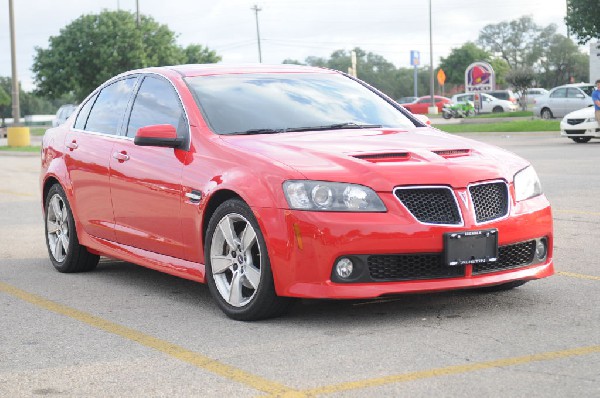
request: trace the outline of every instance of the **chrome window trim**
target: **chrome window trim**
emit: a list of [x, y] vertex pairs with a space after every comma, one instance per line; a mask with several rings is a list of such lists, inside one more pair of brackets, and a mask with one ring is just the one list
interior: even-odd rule
[[[411, 186], [406, 186], [396, 187], [392, 190], [394, 197], [408, 213], [412, 216], [414, 220], [420, 224], [424, 225], [439, 226], [460, 227], [464, 227], [465, 224], [461, 208], [457, 199], [454, 191], [451, 187], [443, 185], [415, 185]], [[450, 191], [458, 212], [460, 219], [460, 224], [454, 224], [430, 223], [422, 222], [416, 218], [414, 214], [408, 209], [396, 194], [396, 192], [400, 190], [415, 189], [440, 189], [440, 188], [449, 190]]]

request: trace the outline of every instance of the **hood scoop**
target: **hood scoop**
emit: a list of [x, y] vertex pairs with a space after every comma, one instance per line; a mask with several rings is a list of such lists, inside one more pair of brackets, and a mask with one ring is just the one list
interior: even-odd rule
[[353, 157], [364, 160], [374, 163], [389, 162], [395, 162], [406, 161], [410, 159], [410, 154], [407, 152], [395, 152], [393, 153], [380, 153], [368, 154], [352, 155]]
[[466, 156], [470, 156], [472, 151], [471, 149], [450, 149], [448, 150], [438, 150], [432, 151], [436, 154], [442, 157], [447, 158], [454, 158]]

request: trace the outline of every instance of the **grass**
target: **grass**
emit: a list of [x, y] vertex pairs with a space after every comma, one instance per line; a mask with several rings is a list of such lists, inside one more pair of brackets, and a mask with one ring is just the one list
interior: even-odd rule
[[29, 145], [31, 146], [16, 147], [10, 146], [0, 146], [0, 151], [9, 152], [40, 152], [41, 148], [40, 146], [33, 146]]
[[487, 132], [523, 132], [546, 131], [560, 131], [560, 120], [519, 120], [515, 121], [492, 123], [484, 123], [478, 124], [474, 123], [462, 124], [452, 124], [434, 125], [437, 129], [450, 133]]
[[474, 116], [472, 117], [476, 119], [483, 118], [481, 119], [490, 118], [501, 118], [524, 117], [533, 117], [533, 112], [531, 111], [516, 111], [514, 112], [489, 113]]

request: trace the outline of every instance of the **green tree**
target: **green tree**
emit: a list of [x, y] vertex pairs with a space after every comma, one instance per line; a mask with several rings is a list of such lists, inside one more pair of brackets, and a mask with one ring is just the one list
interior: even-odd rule
[[506, 80], [514, 89], [520, 96], [520, 103], [523, 110], [527, 110], [527, 103], [525, 93], [527, 89], [533, 87], [536, 78], [536, 74], [531, 67], [523, 67], [510, 70], [506, 75]]
[[487, 25], [481, 31], [477, 41], [483, 48], [496, 56], [505, 60], [511, 68], [517, 68], [525, 66], [531, 66], [542, 57], [549, 40], [556, 31], [556, 26], [552, 24], [544, 28], [534, 23], [531, 16], [524, 16], [516, 20]]
[[577, 46], [571, 39], [559, 34], [555, 34], [551, 39], [545, 57], [541, 59], [536, 68], [539, 70], [539, 85], [546, 87], [552, 87], [571, 82], [585, 82], [589, 81], [589, 55], [582, 53]]
[[570, 33], [574, 34], [577, 38], [579, 44], [584, 44], [593, 39], [600, 39], [600, 21], [598, 18], [598, 10], [600, 6], [600, 2], [597, 0], [567, 0], [567, 14], [565, 21], [568, 27]]
[[4, 120], [7, 116], [6, 114], [8, 113], [11, 106], [12, 100], [11, 102], [11, 97], [1, 85], [0, 88], [0, 117], [1, 121], [0, 126], [5, 126], [5, 120]]
[[49, 48], [45, 49], [37, 47], [32, 68], [38, 93], [53, 98], [72, 92], [78, 100], [82, 99], [101, 83], [113, 76], [125, 71], [138, 68], [182, 63], [187, 61], [211, 63], [221, 59], [215, 53], [201, 46], [192, 45], [184, 49], [175, 43], [176, 35], [165, 25], [160, 24], [150, 17], [142, 16], [138, 28], [136, 18], [132, 13], [125, 11], [104, 11], [95, 15], [83, 15], [62, 29], [59, 35], [49, 38]]
[[490, 53], [482, 49], [472, 42], [467, 42], [460, 47], [452, 49], [447, 58], [441, 57], [439, 67], [443, 69], [446, 75], [446, 84], [463, 85], [465, 82], [465, 72], [468, 66], [474, 62], [490, 62]]
[[201, 45], [193, 44], [189, 45], [183, 50], [185, 58], [183, 62], [187, 64], [197, 64], [216, 63], [221, 61], [221, 57], [217, 55], [215, 51]]

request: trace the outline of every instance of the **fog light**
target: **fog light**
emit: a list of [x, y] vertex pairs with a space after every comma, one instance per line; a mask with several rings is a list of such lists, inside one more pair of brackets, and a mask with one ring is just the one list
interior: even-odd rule
[[538, 240], [536, 244], [536, 249], [535, 253], [537, 257], [537, 258], [541, 260], [545, 258], [547, 254], [547, 242], [545, 238]]
[[338, 260], [335, 267], [337, 275], [341, 278], [345, 279], [350, 277], [353, 271], [354, 266], [351, 260], [347, 258], [340, 258], [342, 259]]

